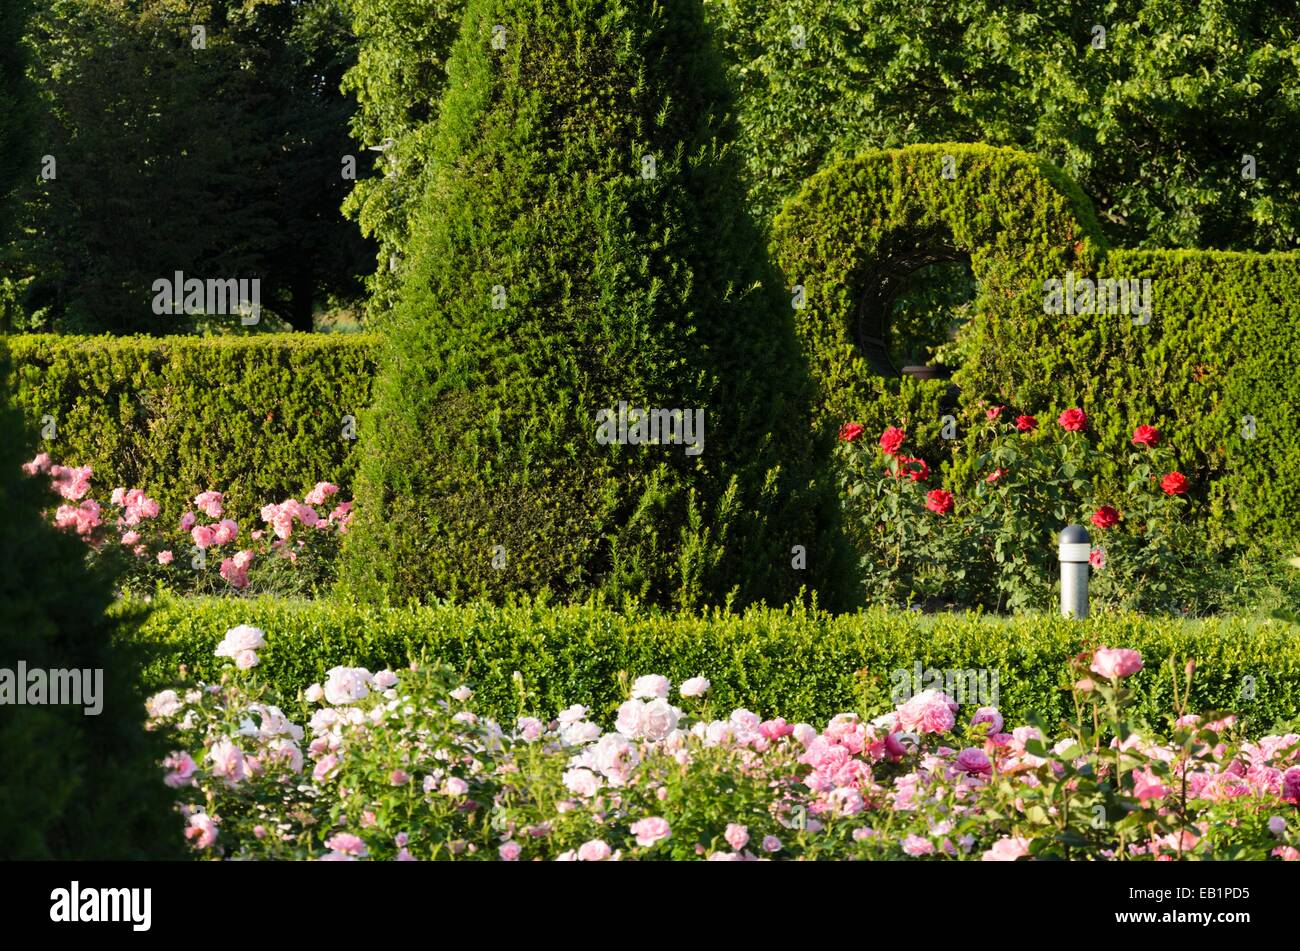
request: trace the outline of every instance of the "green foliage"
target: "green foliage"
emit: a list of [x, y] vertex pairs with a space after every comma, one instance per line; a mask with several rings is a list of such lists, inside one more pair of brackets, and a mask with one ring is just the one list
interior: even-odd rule
[[[78, 671], [100, 671], [99, 714], [86, 715], [93, 698], [82, 694], [83, 705], [19, 704], [7, 696], [0, 721], [0, 854], [7, 859], [166, 858], [174, 852], [165, 833], [167, 797], [153, 764], [159, 751], [144, 731], [144, 695], [139, 692], [140, 655], [130, 640], [141, 617], [138, 609], [117, 610], [121, 644], [104, 614], [112, 599], [112, 578], [85, 568], [82, 543], [50, 526], [41, 515], [49, 491], [45, 481], [27, 477], [20, 469], [28, 445], [21, 418], [12, 408], [7, 394], [0, 394], [0, 503], [6, 515], [0, 523], [0, 666], [11, 680], [5, 691], [13, 690], [20, 662], [30, 671]], [[0, 370], [5, 370], [9, 355], [0, 344]], [[22, 681], [16, 688], [27, 695], [28, 684]]]
[[[1215, 0], [915, 0], [706, 0], [740, 92], [742, 143], [758, 207], [768, 214], [817, 170], [858, 151], [940, 141], [979, 141], [1033, 151], [1066, 170], [1097, 204], [1109, 237], [1130, 246], [1279, 250], [1293, 247], [1300, 232], [1300, 167], [1293, 143], [1300, 141], [1300, 43], [1295, 5], [1271, 2], [1231, 3]], [[1242, 179], [1242, 155], [1258, 159], [1257, 179]], [[1094, 24], [1106, 27], [1105, 49], [1092, 48]], [[794, 27], [804, 30], [803, 48], [795, 45]]]
[[[578, 701], [590, 707], [594, 719], [609, 723], [627, 694], [618, 687], [620, 670], [631, 677], [658, 672], [677, 683], [699, 674], [711, 679], [714, 710], [744, 707], [762, 715], [819, 723], [844, 710], [881, 713], [888, 705], [892, 671], [921, 668], [999, 671], [1000, 708], [1009, 723], [1022, 723], [1035, 713], [1049, 725], [1074, 717], [1064, 660], [1092, 644], [1140, 649], [1147, 667], [1133, 679], [1143, 698], [1136, 713], [1158, 724], [1173, 705], [1172, 688], [1160, 668], [1170, 656], [1198, 661], [1188, 710], [1232, 710], [1250, 718], [1252, 733], [1286, 721], [1300, 708], [1300, 626], [1278, 622], [1231, 618], [1196, 621], [1146, 618], [1130, 614], [1098, 614], [1081, 623], [1041, 614], [1000, 620], [967, 614], [929, 616], [877, 609], [839, 616], [802, 608], [749, 610], [743, 614], [672, 615], [632, 608], [621, 611], [592, 606], [555, 607], [539, 603], [498, 607], [483, 603], [402, 609], [279, 600], [168, 599], [157, 603], [140, 638], [155, 657], [146, 674], [150, 688], [170, 687], [182, 662], [198, 678], [215, 681], [224, 663], [212, 653], [226, 630], [244, 623], [260, 627], [269, 637], [257, 674], [290, 698], [339, 664], [398, 669], [412, 658], [449, 664], [477, 690], [475, 709], [505, 721], [519, 715], [553, 714]], [[527, 693], [521, 698], [511, 676], [519, 670]]]
[[3, 113], [0, 117], [0, 154], [7, 156], [0, 177], [0, 241], [7, 239], [11, 228], [10, 194], [15, 185], [26, 177], [30, 169], [27, 164], [32, 154], [30, 138], [34, 95], [24, 75], [28, 59], [20, 41], [30, 8], [28, 0], [4, 0], [0, 5], [0, 90], [4, 90], [5, 101]]
[[[612, 1], [541, 11], [525, 0], [473, 2], [449, 63], [449, 93], [440, 107], [432, 176], [417, 218], [402, 303], [383, 323], [382, 369], [367, 426], [356, 523], [345, 548], [345, 580], [366, 597], [502, 596], [505, 591], [629, 594], [665, 603], [791, 598], [801, 586], [820, 587], [836, 561], [836, 547], [823, 537], [832, 517], [813, 483], [818, 461], [789, 301], [747, 216], [731, 144], [730, 102], [721, 65], [696, 3], [628, 7]], [[686, 455], [682, 446], [599, 445], [596, 414], [620, 404], [706, 412], [703, 455]], [[791, 567], [794, 545], [808, 549], [807, 570]], [[497, 24], [506, 27], [504, 50], [491, 45]]]
[[55, 438], [41, 444], [58, 464], [94, 466], [96, 486], [143, 488], [162, 505], [161, 519], [174, 526], [199, 491], [225, 491], [227, 515], [252, 528], [261, 505], [303, 495], [319, 480], [341, 485], [347, 497], [355, 469], [354, 442], [343, 438], [343, 416], [358, 416], [370, 399], [373, 340], [362, 336], [267, 335], [251, 338], [88, 338], [35, 335], [10, 338], [18, 405], [34, 428], [47, 416], [54, 417]]
[[[112, 0], [52, 0], [35, 13], [29, 32], [33, 78], [41, 98], [41, 121], [31, 132], [37, 156], [49, 154], [57, 163], [57, 178], [43, 181], [32, 163], [21, 198], [20, 232], [7, 252], [13, 326], [35, 330], [177, 333], [192, 329], [196, 318], [152, 313], [153, 282], [180, 271], [190, 278], [258, 278], [267, 323], [274, 317], [304, 331], [312, 328], [312, 312], [327, 294], [357, 294], [356, 278], [371, 250], [338, 210], [351, 184], [342, 178], [341, 159], [352, 150], [346, 132], [350, 104], [338, 88], [353, 53], [335, 0], [275, 3], [240, 0], [150, 0], [126, 5]], [[193, 24], [206, 28], [204, 48], [194, 48]], [[228, 327], [240, 325], [231, 316], [205, 316]]]
[[392, 144], [374, 160], [375, 175], [359, 179], [343, 205], [344, 212], [357, 221], [364, 233], [378, 241], [378, 270], [367, 279], [370, 292], [367, 304], [371, 315], [381, 315], [396, 303], [400, 288], [401, 258], [406, 254], [410, 235], [409, 212], [417, 206], [430, 178], [439, 104], [446, 84], [446, 58], [455, 39], [464, 11], [464, 0], [342, 0], [358, 47], [356, 61], [343, 78], [343, 90], [354, 95], [358, 106], [351, 119], [351, 132], [358, 145], [370, 150]]

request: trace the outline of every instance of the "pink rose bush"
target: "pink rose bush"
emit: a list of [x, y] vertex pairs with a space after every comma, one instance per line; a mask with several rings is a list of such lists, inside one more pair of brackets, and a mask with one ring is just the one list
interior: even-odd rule
[[[1028, 723], [1004, 732], [1003, 716], [991, 706], [966, 713], [941, 691], [927, 691], [873, 718], [842, 712], [819, 729], [738, 710], [714, 719], [700, 698], [684, 697], [678, 707], [666, 677], [641, 677], [607, 729], [576, 703], [553, 718], [523, 716], [508, 724], [468, 708], [475, 694], [446, 668], [418, 663], [399, 671], [340, 666], [297, 698], [270, 696], [250, 670], [269, 642], [262, 631], [242, 625], [227, 631], [214, 652], [232, 661], [217, 683], [181, 686], [158, 693], [147, 702], [148, 728], [165, 732], [171, 749], [159, 778], [178, 795], [179, 829], [195, 855], [226, 859], [594, 861], [638, 860], [911, 859], [923, 861], [1259, 859], [1300, 859], [1300, 733], [1275, 733], [1250, 741], [1233, 716], [1200, 717], [1175, 708], [1163, 735], [1128, 719], [1142, 658], [1121, 648], [1098, 648], [1070, 661], [1070, 676], [1091, 686], [1074, 691], [1078, 717], [1053, 731]], [[1194, 671], [1190, 663], [1175, 679], [1173, 695], [1187, 697]]]
[[125, 586], [147, 589], [160, 580], [186, 592], [246, 591], [257, 576], [266, 580], [262, 590], [302, 593], [322, 587], [332, 579], [332, 560], [351, 520], [352, 502], [335, 499], [340, 489], [330, 482], [317, 482], [300, 503], [293, 498], [261, 508], [262, 528], [249, 528], [226, 516], [224, 494], [211, 489], [198, 493], [173, 530], [164, 523], [159, 502], [137, 488], [116, 487], [105, 504], [89, 497], [94, 474], [92, 467], [69, 468], [53, 464], [44, 452], [21, 468], [30, 476], [44, 475], [64, 501], [51, 515], [56, 526], [84, 537], [95, 557], [112, 557], [117, 545], [130, 557], [124, 567]]

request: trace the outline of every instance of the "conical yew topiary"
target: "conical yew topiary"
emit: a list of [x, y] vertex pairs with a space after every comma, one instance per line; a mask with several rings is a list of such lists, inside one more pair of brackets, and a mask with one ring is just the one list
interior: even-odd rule
[[[836, 559], [826, 494], [819, 488], [821, 443], [812, 434], [808, 379], [795, 338], [790, 293], [766, 260], [763, 237], [744, 211], [726, 80], [698, 1], [572, 0], [471, 0], [448, 66], [449, 84], [440, 112], [431, 182], [416, 216], [401, 301], [380, 327], [385, 337], [374, 405], [363, 426], [358, 513], [345, 558], [344, 584], [358, 594], [399, 599], [549, 592], [568, 598], [597, 592], [689, 606], [728, 598], [781, 600], [822, 585]], [[634, 410], [666, 410], [649, 421]]]
[[[84, 541], [51, 525], [40, 512], [53, 499], [48, 479], [21, 471], [27, 444], [20, 415], [11, 407], [7, 389], [0, 384], [0, 544], [0, 768], [0, 856], [11, 859], [130, 859], [180, 857], [181, 821], [176, 815], [157, 760], [165, 751], [145, 729], [144, 697], [139, 690], [140, 659], [122, 637], [133, 620], [126, 610], [113, 622], [105, 614], [112, 600], [112, 579], [86, 568]], [[0, 340], [0, 382], [9, 380], [8, 350]]]

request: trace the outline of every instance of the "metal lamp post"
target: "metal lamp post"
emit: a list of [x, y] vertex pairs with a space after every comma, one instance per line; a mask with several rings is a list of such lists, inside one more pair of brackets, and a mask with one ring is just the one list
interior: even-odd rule
[[1081, 525], [1069, 525], [1059, 535], [1059, 557], [1061, 573], [1061, 584], [1060, 603], [1062, 616], [1080, 619], [1086, 618], [1088, 614], [1088, 591], [1091, 547], [1089, 533]]

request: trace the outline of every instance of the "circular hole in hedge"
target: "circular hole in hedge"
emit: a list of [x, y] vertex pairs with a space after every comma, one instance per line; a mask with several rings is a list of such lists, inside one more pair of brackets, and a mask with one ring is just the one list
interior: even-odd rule
[[853, 337], [856, 347], [878, 375], [896, 377], [906, 371], [912, 376], [947, 378], [960, 361], [955, 343], [957, 331], [970, 316], [977, 291], [969, 254], [957, 248], [949, 235], [931, 232], [915, 234], [909, 242], [896, 241], [879, 258], [864, 283]]

